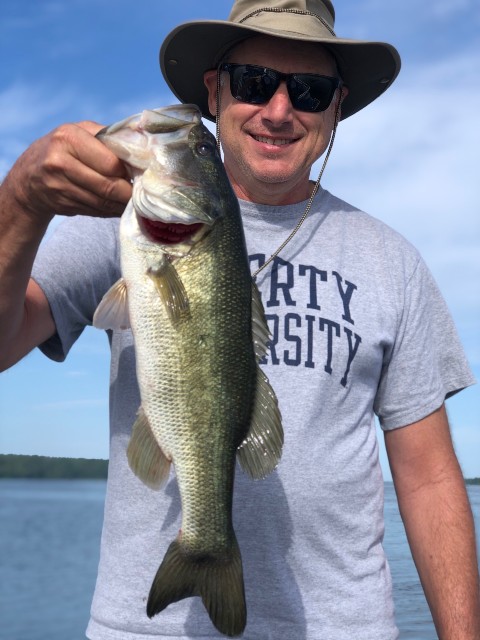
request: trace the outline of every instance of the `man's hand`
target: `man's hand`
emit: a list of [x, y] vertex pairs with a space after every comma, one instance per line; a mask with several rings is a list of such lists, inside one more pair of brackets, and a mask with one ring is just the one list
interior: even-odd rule
[[48, 302], [40, 287], [29, 278], [38, 247], [54, 214], [73, 215], [79, 214], [103, 217], [121, 216], [131, 195], [132, 187], [123, 163], [94, 136], [103, 127], [91, 121], [77, 124], [65, 124], [33, 143], [18, 160], [0, 186], [0, 371], [16, 362], [33, 348], [53, 335], [55, 326]]
[[2, 185], [3, 201], [10, 203], [10, 207], [23, 212], [34, 218], [48, 220], [55, 214], [70, 215], [84, 214], [93, 216], [108, 217], [121, 215], [131, 195], [131, 185], [122, 162], [94, 136], [103, 127], [95, 122], [82, 122], [77, 124], [64, 124], [33, 143], [23, 154], [15, 164]]

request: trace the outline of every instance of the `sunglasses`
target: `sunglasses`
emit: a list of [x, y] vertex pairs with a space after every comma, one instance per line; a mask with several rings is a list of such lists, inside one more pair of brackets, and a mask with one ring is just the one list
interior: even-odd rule
[[338, 78], [315, 74], [303, 73], [286, 74], [272, 69], [256, 65], [244, 64], [222, 63], [219, 68], [222, 71], [228, 71], [230, 78], [230, 88], [232, 96], [237, 100], [251, 104], [264, 104], [272, 98], [282, 81], [286, 82], [289, 97], [293, 107], [298, 110], [308, 112], [321, 112], [326, 110], [331, 103], [336, 89], [342, 85], [341, 80]]

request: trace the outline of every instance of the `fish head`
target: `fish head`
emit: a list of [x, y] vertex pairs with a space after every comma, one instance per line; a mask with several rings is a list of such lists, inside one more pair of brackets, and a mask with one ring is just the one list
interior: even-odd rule
[[209, 232], [218, 220], [225, 215], [225, 197], [231, 198], [233, 194], [218, 151], [215, 138], [202, 123], [200, 111], [195, 105], [177, 105], [153, 110], [147, 110], [104, 129], [97, 134], [98, 138], [124, 162], [134, 183], [132, 199], [138, 230], [149, 240], [165, 246], [168, 253], [183, 255]]
[[157, 109], [146, 110], [103, 128], [96, 135], [116, 156], [124, 162], [131, 176], [134, 177], [147, 169], [158, 154], [159, 149], [166, 147], [177, 139], [184, 139], [190, 127], [201, 122], [201, 115], [196, 105], [176, 105]]

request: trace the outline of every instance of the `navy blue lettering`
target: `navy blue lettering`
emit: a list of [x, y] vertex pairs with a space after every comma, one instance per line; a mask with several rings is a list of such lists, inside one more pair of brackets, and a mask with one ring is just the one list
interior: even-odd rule
[[324, 318], [319, 318], [319, 327], [322, 332], [324, 332], [327, 326], [327, 360], [324, 369], [327, 373], [331, 374], [333, 370], [331, 364], [332, 366], [333, 342], [333, 333], [334, 329], [336, 338], [340, 337], [340, 325], [334, 321], [328, 320]]
[[318, 310], [322, 309], [318, 303], [317, 288], [317, 276], [319, 276], [321, 282], [327, 282], [327, 272], [323, 270], [320, 270], [313, 266], [299, 265], [299, 276], [305, 276], [309, 271], [310, 275], [309, 281], [310, 287], [310, 300], [307, 305], [307, 308]]
[[305, 368], [315, 368], [315, 364], [313, 360], [313, 328], [316, 317], [314, 316], [305, 315], [305, 319], [307, 322], [307, 358], [305, 362]]
[[297, 335], [292, 334], [290, 330], [291, 322], [295, 323], [296, 328], [301, 326], [301, 318], [298, 314], [288, 313], [285, 317], [285, 341], [292, 342], [295, 344], [295, 353], [294, 357], [291, 357], [289, 349], [284, 351], [284, 361], [287, 365], [294, 366], [299, 366], [301, 361], [301, 346], [302, 348], [301, 338]]
[[[249, 256], [249, 261], [250, 267], [252, 272], [254, 272], [260, 268], [264, 265], [266, 260], [265, 255], [266, 254], [254, 254]], [[252, 263], [256, 263], [256, 267], [252, 267]]]
[[[348, 346], [349, 354], [348, 358], [347, 367], [341, 381], [342, 386], [346, 387], [349, 373], [351, 365], [356, 355], [359, 346], [362, 341], [361, 337], [354, 333], [348, 328], [344, 327], [344, 331], [347, 336], [348, 340]], [[355, 337], [355, 345], [352, 344], [352, 340], [353, 334]]]
[[[270, 298], [265, 305], [268, 307], [273, 307], [280, 306], [279, 293], [282, 293], [284, 302], [288, 306], [296, 306], [296, 302], [291, 298], [290, 291], [294, 285], [294, 273], [293, 264], [278, 257], [274, 258], [271, 272], [270, 291]], [[280, 270], [280, 266], [285, 268]]]
[[[280, 364], [280, 360], [277, 355], [275, 347], [278, 343], [279, 337], [279, 319], [278, 315], [272, 314], [266, 314], [265, 317], [267, 321], [270, 331], [271, 335], [270, 339], [268, 343], [268, 348], [270, 351], [272, 364], [276, 365]], [[262, 364], [268, 361], [266, 358], [262, 362]]]
[[343, 280], [338, 272], [333, 271], [332, 274], [336, 277], [337, 281], [338, 288], [342, 301], [344, 309], [344, 314], [341, 316], [344, 320], [352, 324], [354, 324], [353, 320], [350, 313], [350, 304], [353, 292], [358, 287], [354, 284], [345, 280], [346, 289], [343, 289], [342, 284]]
[[[344, 370], [343, 375], [340, 379], [335, 377], [345, 389], [350, 382], [350, 374], [353, 363], [358, 354], [362, 338], [353, 331], [354, 320], [352, 316], [352, 297], [358, 287], [352, 282], [343, 279], [339, 272], [322, 270], [313, 265], [299, 265], [293, 264], [277, 256], [272, 261], [269, 277], [262, 280], [264, 292], [263, 296], [265, 308], [278, 307], [283, 311], [265, 315], [271, 335], [267, 347], [267, 351], [261, 362], [263, 364], [303, 367], [313, 369], [322, 366], [327, 375], [340, 374]], [[327, 293], [326, 287], [337, 287], [342, 303], [341, 307], [337, 302], [336, 309], [329, 304], [326, 311], [326, 298], [322, 300], [323, 293]], [[256, 271], [264, 265], [266, 260], [265, 254], [260, 253], [249, 256], [252, 272]], [[299, 292], [295, 293], [295, 277], [305, 277], [299, 289], [307, 295], [301, 301], [301, 308], [311, 310], [309, 314], [300, 312]], [[337, 322], [330, 318], [335, 311], [338, 315]], [[297, 307], [294, 312], [286, 313], [289, 307]], [[326, 317], [319, 317], [321, 309]]]

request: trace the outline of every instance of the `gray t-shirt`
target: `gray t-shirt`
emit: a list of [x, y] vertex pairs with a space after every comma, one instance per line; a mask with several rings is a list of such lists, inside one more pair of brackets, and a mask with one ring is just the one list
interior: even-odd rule
[[[257, 278], [273, 339], [262, 366], [279, 398], [285, 434], [284, 454], [276, 471], [265, 480], [253, 482], [238, 469], [234, 497], [234, 523], [243, 559], [248, 615], [245, 640], [393, 640], [399, 636], [394, 620], [390, 571], [383, 550], [383, 486], [373, 414], [377, 414], [384, 429], [394, 429], [419, 420], [437, 409], [448, 396], [474, 382], [446, 306], [429, 272], [415, 249], [401, 236], [378, 221], [320, 189], [311, 212], [297, 236]], [[111, 335], [111, 440], [109, 474], [98, 577], [87, 636], [93, 640], [204, 639], [219, 637], [198, 597], [173, 604], [149, 621], [144, 608], [152, 580], [170, 542], [177, 536], [180, 523], [180, 503], [174, 472], [165, 490], [154, 492], [143, 485], [129, 469], [125, 452], [139, 402], [133, 342], [129, 330]], [[49, 357], [62, 361], [86, 324], [90, 324], [95, 309], [106, 289], [119, 277], [118, 221], [79, 217], [62, 224], [38, 256], [33, 276], [48, 296], [59, 334], [41, 347]], [[268, 258], [285, 239], [304, 211], [305, 203], [279, 208], [240, 202], [253, 272]]]

